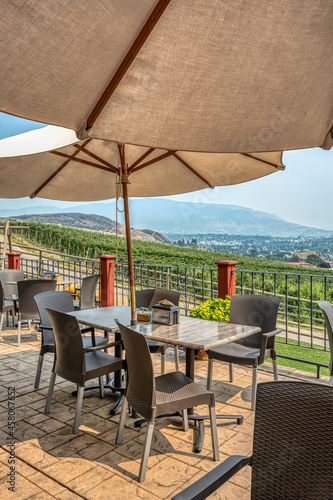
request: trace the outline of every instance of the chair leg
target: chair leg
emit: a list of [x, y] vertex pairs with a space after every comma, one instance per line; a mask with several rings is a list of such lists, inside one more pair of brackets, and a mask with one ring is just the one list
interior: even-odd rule
[[105, 398], [104, 383], [103, 376], [99, 377], [99, 384], [100, 398], [104, 399]]
[[28, 320], [28, 325], [29, 331], [31, 331], [32, 323], [32, 321], [30, 320]]
[[213, 363], [213, 359], [209, 359], [208, 364], [207, 382], [207, 390], [211, 390], [212, 381]]
[[139, 479], [138, 477], [139, 483], [144, 482], [146, 474], [147, 465], [149, 456], [153, 433], [154, 429], [154, 423], [150, 422], [149, 421], [147, 428], [146, 434], [146, 438], [143, 451], [142, 456], [139, 474]]
[[39, 356], [38, 362], [36, 375], [35, 380], [34, 388], [37, 389], [39, 388], [41, 375], [42, 368], [44, 356], [45, 355], [41, 354]]
[[277, 381], [278, 379], [278, 371], [277, 360], [275, 356], [275, 359], [272, 359], [273, 367], [274, 380]]
[[76, 410], [74, 422], [73, 427], [73, 433], [76, 434], [79, 432], [79, 425], [83, 399], [84, 391], [84, 386], [78, 386], [77, 395]]
[[0, 338], [1, 336], [2, 329], [3, 323], [4, 315], [2, 312], [0, 315]]
[[174, 351], [175, 363], [175, 367], [176, 371], [180, 371], [179, 356], [178, 350], [178, 346], [174, 346]]
[[251, 410], [255, 410], [256, 397], [257, 385], [257, 366], [253, 366], [252, 381], [252, 386], [251, 405]]
[[229, 381], [232, 382], [233, 382], [233, 364], [231, 363], [229, 363]]
[[164, 375], [165, 373], [165, 353], [161, 353], [161, 375]]
[[126, 417], [128, 406], [128, 402], [126, 398], [127, 397], [124, 397], [122, 405], [121, 413], [118, 425], [118, 429], [116, 438], [115, 442], [116, 446], [121, 444], [123, 431]]
[[44, 412], [47, 413], [49, 413], [52, 400], [52, 399], [54, 388], [56, 377], [55, 371], [54, 373], [52, 370], [51, 374], [49, 387], [47, 399], [45, 408]]
[[182, 412], [182, 420], [183, 428], [184, 432], [187, 432], [189, 428], [188, 421], [188, 413], [187, 409], [183, 409]]
[[209, 408], [210, 421], [211, 429], [212, 440], [213, 456], [214, 461], [218, 461], [219, 459], [219, 449], [218, 440], [217, 429], [216, 418], [215, 407], [211, 406]]
[[21, 341], [21, 321], [19, 318], [18, 323], [18, 347], [20, 347]]

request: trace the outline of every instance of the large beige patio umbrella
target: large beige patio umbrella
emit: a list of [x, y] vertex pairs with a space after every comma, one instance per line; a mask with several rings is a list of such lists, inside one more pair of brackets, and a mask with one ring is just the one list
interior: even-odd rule
[[53, 126], [49, 126], [0, 141], [0, 198], [17, 198], [26, 196], [71, 201], [90, 201], [114, 198], [120, 195], [124, 197], [125, 218], [132, 308], [134, 320], [135, 310], [134, 278], [128, 203], [128, 196], [141, 197], [170, 195], [244, 182], [270, 174], [284, 169], [281, 152], [247, 154], [199, 153], [160, 149], [120, 144], [116, 142], [93, 139], [78, 142], [75, 132]]
[[333, 0], [206, 0], [105, 0], [37, 1], [5, 0], [1, 6], [0, 62], [1, 72], [0, 111], [75, 130], [81, 139], [93, 137], [169, 150], [217, 152], [258, 152], [277, 151], [320, 146], [328, 149], [332, 146], [333, 94]]

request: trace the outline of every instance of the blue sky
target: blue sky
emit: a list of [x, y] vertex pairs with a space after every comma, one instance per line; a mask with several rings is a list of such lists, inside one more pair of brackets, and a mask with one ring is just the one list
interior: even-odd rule
[[[173, 200], [206, 203], [221, 203], [238, 205], [274, 214], [288, 221], [314, 227], [333, 230], [333, 205], [332, 201], [333, 181], [333, 150], [325, 151], [319, 148], [286, 152], [283, 159], [286, 169], [261, 179], [233, 186], [220, 187], [213, 190], [208, 189], [198, 192], [168, 197]], [[43, 125], [0, 113], [0, 139], [42, 127]], [[59, 207], [74, 206], [78, 203], [70, 203], [50, 201], [37, 198], [33, 200], [23, 198], [19, 200], [0, 199], [0, 209], [9, 208], [21, 208], [31, 206], [45, 205]]]

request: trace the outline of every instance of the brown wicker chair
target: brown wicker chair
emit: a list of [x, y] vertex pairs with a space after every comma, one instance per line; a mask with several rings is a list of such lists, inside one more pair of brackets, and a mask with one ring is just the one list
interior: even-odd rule
[[24, 271], [15, 269], [0, 270], [0, 281], [2, 284], [4, 291], [4, 295], [5, 299], [12, 299], [13, 295], [17, 296], [17, 282], [24, 280]]
[[276, 320], [280, 302], [277, 298], [258, 295], [237, 295], [231, 297], [230, 310], [230, 323], [253, 326], [257, 326], [261, 328], [261, 332], [247, 337], [241, 340], [217, 347], [207, 351], [209, 359], [207, 381], [207, 388], [211, 390], [213, 361], [216, 360], [229, 363], [229, 370], [230, 382], [233, 382], [233, 376], [232, 363], [247, 366], [252, 366], [253, 371], [252, 380], [252, 386], [251, 409], [254, 410], [255, 404], [257, 381], [257, 367], [261, 364], [268, 358], [272, 358], [273, 364], [274, 379], [278, 381], [278, 372], [276, 359], [275, 342], [275, 336], [282, 330], [276, 329]]
[[[139, 308], [144, 307], [150, 309], [161, 300], [166, 299], [172, 302], [173, 304], [178, 306], [180, 297], [180, 293], [176, 291], [171, 290], [159, 289], [145, 289], [141, 290], [137, 290], [135, 293], [136, 303], [136, 307]], [[167, 344], [155, 341], [150, 341], [149, 339], [148, 343], [149, 349], [151, 353], [161, 353], [161, 374], [163, 375], [165, 372], [165, 353], [168, 346]], [[175, 365], [176, 371], [179, 371], [179, 364], [178, 347], [174, 345]]]
[[252, 466], [251, 500], [273, 500], [331, 500], [333, 496], [333, 428], [331, 424], [333, 411], [333, 387], [321, 384], [297, 381], [279, 381], [258, 384], [252, 456], [230, 456], [221, 464], [187, 488], [173, 497], [173, 500], [203, 500], [213, 493], [243, 467], [248, 464]]
[[329, 342], [330, 352], [330, 361], [329, 365], [330, 375], [330, 382], [333, 386], [333, 308], [330, 302], [326, 301], [319, 301], [318, 304], [322, 310], [324, 315], [327, 333]]
[[56, 354], [50, 380], [50, 384], [45, 409], [45, 413], [49, 413], [51, 404], [56, 377], [58, 375], [67, 380], [77, 384], [77, 396], [76, 411], [73, 428], [73, 433], [78, 433], [79, 425], [85, 382], [99, 377], [100, 396], [104, 398], [104, 389], [103, 376], [113, 372], [124, 368], [124, 360], [110, 355], [105, 352], [101, 352], [102, 349], [115, 346], [118, 342], [83, 348], [81, 331], [77, 320], [73, 316], [57, 311], [46, 308], [47, 313], [49, 314], [54, 334], [56, 349]]
[[74, 295], [77, 296], [79, 291], [80, 293], [79, 300], [74, 300], [74, 306], [76, 310], [92, 309], [96, 307], [96, 291], [97, 285], [100, 275], [90, 275], [92, 276], [87, 276], [82, 279], [82, 284], [80, 288], [75, 288], [75, 292]]
[[[38, 310], [40, 320], [39, 329], [41, 332], [41, 344], [39, 357], [34, 387], [35, 389], [39, 388], [42, 367], [45, 353], [55, 353], [55, 341], [50, 319], [45, 309], [48, 307], [64, 313], [68, 313], [74, 311], [74, 306], [71, 293], [66, 291], [47, 291], [34, 296], [34, 300]], [[108, 339], [107, 335], [102, 336], [94, 336], [94, 345], [91, 336], [82, 337], [83, 347], [88, 347], [95, 345], [99, 345], [103, 343], [107, 343]], [[81, 333], [84, 334], [92, 331], [94, 329], [88, 328], [81, 329]]]
[[8, 325], [8, 315], [9, 311], [12, 314], [13, 326], [15, 326], [15, 310], [14, 303], [13, 301], [9, 299], [5, 299], [4, 295], [4, 291], [1, 281], [0, 284], [0, 338], [1, 336], [4, 316], [6, 312], [7, 318], [7, 327]]
[[18, 347], [20, 346], [21, 338], [21, 330], [22, 322], [28, 322], [29, 330], [31, 329], [31, 322], [35, 320], [39, 320], [39, 313], [36, 304], [34, 300], [34, 296], [40, 293], [48, 291], [54, 291], [56, 287], [56, 281], [47, 279], [35, 280], [31, 280], [17, 281], [18, 299], [18, 303], [16, 303], [18, 310]]
[[214, 395], [179, 371], [155, 377], [151, 358], [147, 342], [143, 335], [123, 325], [116, 321], [119, 327], [123, 342], [125, 347], [128, 375], [126, 390], [121, 413], [116, 441], [117, 445], [121, 444], [122, 437], [127, 410], [129, 404], [148, 421], [147, 433], [141, 461], [139, 476], [139, 482], [144, 482], [154, 427], [155, 418], [171, 412], [182, 411], [184, 432], [188, 430], [187, 409], [198, 405], [207, 404], [209, 408], [212, 438], [214, 460], [219, 460], [219, 454], [215, 410], [215, 400]]

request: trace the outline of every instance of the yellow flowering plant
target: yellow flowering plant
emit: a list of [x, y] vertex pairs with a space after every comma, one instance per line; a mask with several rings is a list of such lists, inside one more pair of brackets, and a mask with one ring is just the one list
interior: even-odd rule
[[208, 320], [212, 321], [225, 322], [229, 321], [230, 303], [230, 298], [228, 295], [225, 299], [220, 299], [210, 300], [206, 301], [196, 308], [191, 310], [190, 315], [192, 317]]

